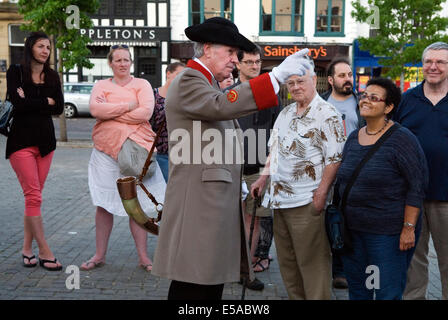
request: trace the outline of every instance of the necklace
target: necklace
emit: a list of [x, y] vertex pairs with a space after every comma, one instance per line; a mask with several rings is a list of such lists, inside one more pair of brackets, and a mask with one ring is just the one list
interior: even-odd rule
[[382, 130], [383, 131], [388, 124], [389, 120], [387, 117], [385, 120], [385, 123], [383, 127], [376, 132], [374, 133], [369, 133], [367, 130], [367, 126], [365, 127], [365, 131], [367, 135], [371, 136], [379, 134]]

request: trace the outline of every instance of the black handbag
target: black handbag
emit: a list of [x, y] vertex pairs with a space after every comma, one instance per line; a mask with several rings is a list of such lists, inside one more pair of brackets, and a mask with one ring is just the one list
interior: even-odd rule
[[7, 136], [9, 134], [12, 123], [12, 115], [13, 107], [12, 103], [8, 100], [8, 95], [5, 100], [2, 102], [0, 102], [0, 134]]
[[332, 204], [328, 205], [325, 212], [325, 224], [327, 236], [329, 240], [330, 246], [332, 251], [341, 254], [348, 253], [353, 250], [352, 245], [351, 237], [349, 232], [344, 214], [348, 195], [362, 168], [380, 147], [401, 125], [395, 123], [387, 132], [383, 134], [374, 145], [367, 153], [355, 169], [347, 184], [346, 189], [345, 187], [341, 201], [339, 201], [339, 183], [336, 181], [334, 189], [334, 194]]
[[[13, 105], [10, 101], [8, 92], [4, 101], [0, 103], [0, 134], [5, 135], [3, 136], [8, 136], [12, 125], [13, 119], [13, 111], [14, 109]], [[22, 65], [18, 64], [16, 66], [20, 69], [20, 74], [21, 86], [23, 82], [21, 66]]]

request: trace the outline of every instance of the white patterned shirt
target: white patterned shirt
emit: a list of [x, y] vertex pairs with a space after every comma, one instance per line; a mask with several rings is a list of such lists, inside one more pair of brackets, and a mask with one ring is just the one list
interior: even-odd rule
[[297, 115], [297, 104], [294, 102], [283, 109], [275, 122], [273, 132], [268, 143], [270, 150], [270, 181], [269, 190], [266, 194], [263, 205], [274, 209], [299, 207], [311, 203], [313, 198], [313, 191], [317, 189], [321, 181], [325, 166], [342, 161], [343, 147], [346, 139], [343, 128], [341, 115], [335, 107], [325, 101], [316, 93], [314, 98], [301, 116]]

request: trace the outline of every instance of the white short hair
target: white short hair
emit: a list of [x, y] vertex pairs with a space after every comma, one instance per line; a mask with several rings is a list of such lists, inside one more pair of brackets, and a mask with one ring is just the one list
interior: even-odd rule
[[422, 61], [423, 61], [426, 54], [429, 50], [447, 50], [448, 52], [448, 44], [444, 42], [436, 42], [431, 44], [425, 48], [422, 54]]
[[203, 56], [204, 54], [204, 43], [196, 42], [194, 42], [194, 58], [199, 58]]
[[[194, 42], [194, 58], [199, 58], [203, 56], [204, 54], [204, 47], [206, 43]], [[209, 43], [211, 46], [216, 47], [220, 47], [221, 45], [222, 44], [214, 43]]]

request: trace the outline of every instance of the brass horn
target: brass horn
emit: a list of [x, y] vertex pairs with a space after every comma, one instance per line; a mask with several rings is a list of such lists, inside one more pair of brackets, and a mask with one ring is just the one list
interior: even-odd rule
[[[146, 160], [140, 176], [137, 178], [133, 176], [129, 176], [117, 179], [116, 181], [119, 194], [126, 213], [140, 226], [148, 232], [158, 236], [159, 230], [159, 226], [157, 223], [161, 220], [163, 205], [157, 201], [153, 195], [147, 190], [142, 181], [147, 172], [152, 161], [151, 158], [154, 151], [155, 145], [162, 129], [165, 124], [165, 120], [161, 125], [157, 133], [153, 144]], [[137, 185], [140, 186], [156, 207], [157, 214], [157, 218], [149, 218], [142, 209], [137, 196]]]

